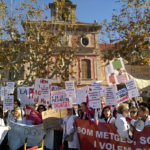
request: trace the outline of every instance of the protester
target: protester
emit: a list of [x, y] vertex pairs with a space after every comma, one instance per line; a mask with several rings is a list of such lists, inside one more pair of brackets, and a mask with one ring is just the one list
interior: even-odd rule
[[113, 111], [113, 117], [117, 118], [117, 112], [118, 114], [117, 109], [117, 105], [115, 105]]
[[36, 112], [37, 111], [39, 104], [37, 103], [35, 103], [33, 108]]
[[132, 119], [137, 120], [138, 120], [138, 116], [137, 109], [135, 106], [132, 106], [130, 109], [130, 115]]
[[48, 106], [48, 110], [51, 110], [52, 109], [52, 105], [51, 104]]
[[3, 117], [3, 111], [1, 107], [0, 108], [0, 126], [5, 126], [5, 125]]
[[127, 123], [126, 118], [128, 115], [129, 117], [129, 109], [128, 104], [123, 104], [123, 103], [118, 107], [118, 111], [117, 109], [118, 113], [117, 118], [115, 122], [115, 125], [117, 129], [117, 131], [121, 138], [128, 138], [132, 139], [132, 131], [135, 129]]
[[26, 124], [23, 119], [22, 117], [23, 115], [22, 116], [22, 111], [20, 107], [16, 108], [15, 107], [14, 115], [12, 119], [11, 120], [11, 121], [22, 124]]
[[82, 112], [81, 108], [79, 108], [78, 111], [78, 118], [81, 118]]
[[41, 113], [44, 111], [46, 111], [46, 109], [44, 105], [39, 105], [37, 110], [40, 114]]
[[20, 107], [21, 105], [19, 100], [17, 99], [15, 99], [14, 102], [14, 109]]
[[115, 119], [116, 118], [112, 117], [111, 110], [109, 106], [107, 106], [103, 108], [101, 118], [100, 116], [99, 122], [107, 123], [111, 123], [114, 124], [115, 123]]
[[86, 102], [82, 102], [84, 103], [81, 103], [81, 112], [82, 110], [81, 119], [89, 120], [88, 119], [86, 112]]
[[145, 124], [146, 127], [150, 127], [150, 120], [149, 111], [147, 107], [141, 106], [140, 107], [138, 110], [138, 114], [140, 118], [141, 116], [141, 118], [145, 123]]
[[[64, 145], [64, 149], [66, 150], [70, 149], [68, 150], [77, 150], [78, 148], [78, 137], [76, 129], [75, 131], [75, 126], [74, 119], [76, 118], [75, 113], [73, 108], [67, 108], [67, 116], [63, 118], [65, 119], [63, 120], [64, 121], [60, 120], [60, 123], [63, 129], [63, 138], [65, 141]], [[69, 136], [71, 136], [72, 133], [73, 135], [73, 141], [66, 141], [65, 139]], [[67, 146], [68, 144], [68, 148]]]
[[147, 104], [145, 102], [142, 102], [138, 105], [140, 106], [147, 107], [148, 108]]

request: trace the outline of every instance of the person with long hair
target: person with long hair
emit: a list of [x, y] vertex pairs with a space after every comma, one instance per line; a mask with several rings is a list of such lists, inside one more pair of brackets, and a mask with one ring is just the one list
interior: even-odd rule
[[132, 119], [137, 120], [138, 120], [138, 116], [137, 109], [135, 106], [131, 106], [130, 111], [130, 115]]
[[141, 119], [145, 122], [145, 126], [148, 127], [150, 127], [150, 122], [149, 109], [147, 107], [141, 106], [138, 110], [138, 116], [142, 118]]
[[89, 120], [88, 119], [86, 112], [86, 102], [82, 102], [84, 103], [81, 103], [81, 112], [82, 110], [81, 119]]
[[128, 115], [129, 117], [129, 111], [130, 113], [129, 109], [128, 104], [126, 104], [122, 103], [118, 108], [117, 112], [118, 110], [118, 113], [117, 118], [115, 122], [115, 125], [117, 129], [117, 131], [121, 138], [128, 138], [132, 139], [133, 136], [132, 131], [135, 129], [127, 123], [126, 118]]
[[100, 116], [99, 122], [107, 123], [111, 123], [114, 124], [115, 123], [115, 119], [116, 118], [112, 117], [111, 110], [109, 106], [107, 106], [103, 108], [101, 118]]
[[[78, 138], [77, 131], [75, 129], [75, 124], [74, 119], [76, 118], [74, 109], [72, 108], [67, 108], [67, 116], [65, 116], [63, 121], [61, 120], [60, 119], [60, 123], [63, 129], [63, 138], [65, 141], [64, 145], [64, 149], [67, 150], [77, 150], [78, 148]], [[66, 138], [71, 135], [72, 133], [73, 135], [73, 141], [69, 141], [65, 140]]]
[[39, 105], [37, 109], [37, 112], [42, 113], [44, 111], [46, 111], [46, 107], [43, 105]]

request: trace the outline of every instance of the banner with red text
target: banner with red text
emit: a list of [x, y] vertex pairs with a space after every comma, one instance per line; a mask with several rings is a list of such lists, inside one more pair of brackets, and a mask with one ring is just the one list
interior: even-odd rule
[[[20, 102], [21, 103], [21, 107], [24, 107], [24, 105], [29, 105], [27, 106], [33, 107], [34, 103], [35, 103], [33, 99], [34, 91], [34, 87], [27, 87], [23, 86], [25, 87], [18, 87], [17, 90], [17, 98]], [[51, 86], [51, 91], [54, 91], [60, 89], [60, 87], [56, 86]], [[39, 94], [42, 94], [40, 92], [39, 90]]]
[[133, 141], [132, 141], [129, 139], [124, 140], [118, 135], [117, 130], [113, 124], [101, 123], [97, 124], [96, 122], [93, 122], [90, 124], [89, 120], [75, 119], [75, 122], [77, 129], [79, 139], [80, 147], [81, 150], [123, 150], [149, 150], [150, 148], [150, 128], [145, 127], [145, 128], [142, 132], [138, 132], [134, 130], [134, 134]]

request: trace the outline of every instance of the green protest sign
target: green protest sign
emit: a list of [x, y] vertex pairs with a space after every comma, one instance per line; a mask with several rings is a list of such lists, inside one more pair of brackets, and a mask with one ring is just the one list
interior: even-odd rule
[[112, 63], [114, 70], [121, 69], [122, 67], [121, 60], [118, 59], [118, 60], [112, 62]]

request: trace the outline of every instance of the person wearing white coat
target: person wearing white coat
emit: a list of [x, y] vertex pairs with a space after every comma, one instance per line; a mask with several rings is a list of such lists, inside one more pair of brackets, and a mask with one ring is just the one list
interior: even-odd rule
[[135, 129], [127, 123], [126, 118], [128, 115], [129, 117], [129, 111], [128, 104], [122, 104], [118, 107], [118, 111], [117, 109], [118, 113], [117, 118], [115, 122], [115, 125], [117, 129], [117, 131], [120, 137], [124, 139], [127, 138], [133, 139], [132, 138], [133, 136], [132, 131]]
[[141, 106], [138, 110], [138, 116], [142, 118], [141, 119], [145, 122], [145, 126], [148, 127], [150, 127], [150, 120], [149, 111], [147, 107]]
[[101, 118], [100, 116], [99, 122], [108, 123], [113, 123], [114, 125], [115, 121], [115, 119], [116, 118], [112, 117], [111, 110], [109, 106], [107, 106], [103, 108]]
[[[68, 149], [71, 150], [78, 150], [79, 146], [78, 145], [78, 138], [77, 131], [75, 129], [75, 125], [74, 120], [76, 117], [77, 116], [73, 115], [73, 110], [72, 108], [68, 108], [67, 111], [67, 116], [65, 116], [63, 122], [60, 121], [60, 123], [63, 129], [63, 139], [66, 139], [66, 137], [73, 133], [74, 133], [73, 136], [73, 141], [69, 142], [71, 141], [68, 141]], [[64, 146], [65, 150], [67, 150], [66, 145], [66, 143]], [[67, 143], [67, 141], [64, 142]]]

